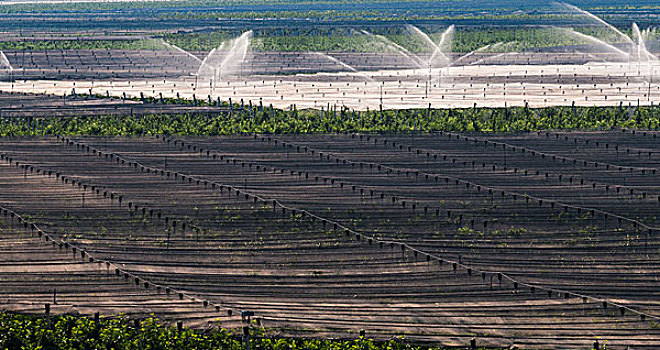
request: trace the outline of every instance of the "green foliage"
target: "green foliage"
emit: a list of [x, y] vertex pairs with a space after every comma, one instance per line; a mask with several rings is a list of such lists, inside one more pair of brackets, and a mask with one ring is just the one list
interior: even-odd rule
[[175, 45], [189, 51], [208, 51], [219, 46], [223, 42], [239, 35], [241, 32], [215, 31], [208, 33], [169, 33], [163, 34], [163, 40], [173, 45]]
[[[524, 26], [491, 26], [487, 27], [462, 27], [454, 32], [450, 52], [465, 53], [481, 49], [487, 52], [518, 52], [536, 49], [580, 45], [593, 45], [590, 41], [573, 33], [567, 28]], [[380, 40], [355, 30], [343, 28], [311, 28], [257, 30], [251, 48], [257, 51], [287, 52], [395, 52]], [[186, 50], [199, 51], [208, 51], [219, 46], [222, 42], [240, 35], [240, 31], [218, 31], [206, 33], [175, 33], [163, 35], [165, 40]], [[433, 51], [431, 47], [417, 35], [410, 34], [402, 25], [384, 28], [374, 28], [371, 33], [381, 35], [412, 52], [416, 53]], [[574, 28], [576, 32], [589, 35], [610, 43], [621, 42], [623, 39], [607, 28], [595, 26], [582, 26]], [[436, 44], [440, 41], [441, 33], [428, 33]], [[652, 30], [649, 35], [656, 35]], [[485, 50], [485, 46], [491, 46]]]
[[[206, 8], [217, 9], [219, 4], [227, 6], [238, 5], [247, 5], [251, 6], [266, 5], [270, 6], [275, 5], [340, 4], [353, 3], [359, 3], [364, 4], [389, 2], [391, 0], [223, 0], [221, 3], [216, 0], [188, 0], [184, 1], [178, 0], [148, 0], [144, 1], [113, 1], [67, 2], [28, 2], [24, 3], [20, 2], [11, 2], [0, 5], [0, 13], [29, 13], [68, 12], [111, 11], [119, 11], [149, 9], [161, 9], [200, 8]], [[443, 2], [447, 0], [401, 0], [397, 2], [413, 2], [415, 3], [424, 2], [432, 3]], [[191, 18], [200, 18], [192, 14], [198, 11], [189, 13]]]
[[164, 45], [162, 40], [154, 39], [128, 40], [89, 40], [82, 38], [78, 39], [54, 40], [31, 40], [27, 37], [19, 41], [6, 41], [0, 42], [0, 50], [5, 51], [37, 51], [60, 50], [92, 50], [96, 49], [117, 50], [167, 50], [168, 48]]
[[226, 330], [216, 329], [211, 332], [203, 332], [195, 330], [185, 329], [180, 333], [174, 328], [168, 327], [151, 318], [142, 319], [139, 329], [135, 329], [133, 324], [122, 318], [101, 319], [100, 325], [88, 318], [69, 316], [52, 316], [50, 328], [46, 319], [41, 317], [7, 314], [1, 314], [0, 319], [0, 347], [6, 349], [163, 349], [181, 349], [185, 348], [204, 349], [242, 349], [241, 342]]
[[[279, 109], [233, 105], [231, 112], [228, 108], [225, 112], [212, 114], [199, 114], [120, 116], [58, 117], [38, 118], [0, 118], [0, 136], [33, 136], [53, 134], [68, 135], [134, 135], [157, 134], [186, 135], [213, 135], [243, 133], [317, 133], [340, 132], [430, 132], [445, 131], [468, 132], [508, 132], [550, 130], [606, 130], [620, 128], [658, 130], [660, 126], [660, 108], [648, 106], [634, 107], [552, 107], [533, 109], [523, 107], [503, 108], [433, 109], [392, 110], [378, 111], [356, 111], [345, 109], [319, 111], [315, 110]], [[192, 101], [178, 100], [165, 100], [164, 103], [192, 104]], [[198, 105], [207, 103], [198, 99]]]
[[[232, 332], [221, 328], [212, 328], [204, 330], [185, 329], [181, 331], [165, 325], [153, 318], [142, 319], [138, 330], [130, 320], [119, 317], [102, 318], [98, 324], [91, 319], [85, 317], [65, 316], [52, 316], [50, 328], [47, 319], [41, 317], [0, 313], [0, 349], [46, 349], [50, 350], [105, 349], [131, 350], [154, 349], [166, 350], [173, 349], [205, 349], [240, 350], [244, 349], [241, 338]], [[261, 331], [253, 330], [250, 343], [251, 349], [260, 350], [389, 350], [432, 350], [441, 348], [421, 347], [400, 340], [376, 341], [363, 338], [351, 340], [308, 339], [294, 338], [270, 338]]]
[[[326, 36], [322, 35], [316, 36], [299, 35], [293, 36], [269, 36], [256, 39], [253, 44], [253, 49], [261, 51], [292, 52], [316, 52], [320, 51], [333, 52], [394, 52], [394, 50], [383, 43], [366, 35], [357, 34], [355, 35], [332, 35]], [[412, 51], [420, 51], [421, 44], [421, 40], [404, 40], [406, 46]]]
[[[206, 32], [195, 32], [161, 33], [150, 39], [133, 39], [129, 37], [121, 40], [100, 40], [80, 36], [43, 39], [33, 35], [23, 37], [19, 40], [0, 41], [0, 50], [12, 51], [90, 49], [135, 50], [172, 50], [164, 43], [166, 42], [188, 51], [200, 51], [207, 52], [217, 47], [222, 43], [237, 37], [248, 28], [237, 28]], [[297, 28], [290, 27], [257, 29], [252, 44], [252, 49], [257, 51], [288, 52], [396, 52], [393, 48], [382, 40], [365, 34], [356, 29], [312, 26]], [[457, 53], [463, 53], [479, 50], [489, 52], [518, 52], [535, 49], [581, 45], [592, 45], [592, 42], [572, 32], [571, 29], [540, 26], [480, 26], [476, 27], [461, 27], [454, 32], [449, 51]], [[403, 25], [398, 26], [367, 28], [369, 32], [380, 35], [414, 53], [430, 52], [433, 48], [420, 37], [407, 31]], [[601, 26], [577, 26], [575, 32], [589, 35], [609, 43], [621, 43], [623, 39], [612, 31]], [[269, 16], [261, 12], [231, 12], [232, 16]], [[322, 17], [326, 15], [312, 11], [308, 13], [290, 13], [291, 16], [318, 16]], [[440, 42], [441, 32], [428, 32], [429, 36], [436, 43]], [[650, 30], [648, 36], [651, 41], [660, 37], [658, 30]]]
[[293, 18], [302, 19], [312, 19], [325, 21], [336, 20], [346, 21], [347, 20], [375, 20], [384, 19], [391, 16], [391, 14], [383, 11], [367, 10], [353, 11], [331, 10], [293, 10], [281, 10], [277, 11], [251, 11], [237, 12], [221, 11], [199, 12], [177, 12], [169, 13], [163, 16], [164, 18], [185, 19], [213, 19], [217, 18], [226, 19], [289, 19]]

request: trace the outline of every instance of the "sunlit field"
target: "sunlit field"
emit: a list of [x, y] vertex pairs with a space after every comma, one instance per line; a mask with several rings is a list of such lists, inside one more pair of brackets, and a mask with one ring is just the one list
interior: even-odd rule
[[660, 167], [660, 8], [654, 1], [552, 3], [452, 1], [244, 1], [0, 1], [0, 348], [230, 349], [656, 349], [660, 347], [660, 191], [657, 184]]

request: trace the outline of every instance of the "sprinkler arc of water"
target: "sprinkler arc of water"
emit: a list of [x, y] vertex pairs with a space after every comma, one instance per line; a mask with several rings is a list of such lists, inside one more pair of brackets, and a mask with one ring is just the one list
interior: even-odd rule
[[573, 29], [561, 28], [557, 29], [563, 30], [567, 33], [572, 34], [570, 35], [576, 36], [582, 39], [603, 47], [607, 49], [623, 56], [626, 58], [630, 58], [630, 54], [622, 50], [611, 44], [607, 43], [602, 40], [592, 36], [582, 33], [578, 32]]
[[448, 45], [448, 41], [455, 29], [455, 25], [450, 25], [441, 35], [440, 41], [437, 46], [437, 50], [435, 51], [434, 52], [428, 62], [432, 62], [435, 57], [438, 53], [442, 54], [447, 61], [451, 61], [451, 60], [443, 51], [442, 53], [442, 48], [447, 46]]
[[222, 77], [236, 73], [238, 68], [243, 64], [250, 47], [250, 39], [252, 36], [252, 31], [246, 31], [240, 36], [229, 41], [224, 41], [218, 46], [211, 50], [204, 58], [201, 62], [195, 75], [200, 78], [209, 80], [213, 79], [217, 80]]
[[200, 65], [196, 74], [197, 76], [201, 76], [203, 73], [203, 69], [207, 67], [208, 63], [207, 62], [215, 53], [216, 51], [221, 50], [224, 46], [225, 42], [222, 42], [217, 48], [213, 48], [205, 57], [200, 64]]
[[450, 66], [454, 66], [455, 65], [461, 61], [479, 52], [482, 52], [490, 48], [498, 47], [502, 45], [504, 43], [502, 42], [498, 42], [494, 44], [489, 44], [481, 47], [470, 52], [458, 58], [452, 62], [451, 62]]
[[658, 60], [658, 57], [652, 54], [647, 48], [642, 34], [637, 24], [633, 22], [632, 26], [633, 34], [636, 36], [637, 42], [609, 23], [608, 23], [599, 17], [585, 10], [580, 9], [576, 6], [566, 3], [556, 3], [558, 4], [580, 13], [604, 25], [616, 33], [621, 37], [625, 39], [628, 44], [632, 45], [633, 49], [637, 49], [637, 58], [640, 63], [645, 55], [647, 61], [654, 60]]
[[325, 58], [333, 62], [338, 64], [352, 72], [356, 73], [363, 77], [372, 82], [374, 82], [374, 80], [370, 77], [362, 72], [331, 55], [325, 53], [319, 52], [315, 52], [313, 53], [317, 55]]
[[447, 30], [443, 33], [440, 45], [435, 43], [427, 34], [417, 27], [413, 25], [409, 24], [405, 26], [409, 32], [416, 35], [429, 45], [433, 51], [431, 57], [426, 61], [427, 65], [431, 66], [434, 58], [440, 53], [445, 61], [449, 61], [449, 59], [441, 50], [441, 46], [442, 42], [446, 36]]
[[483, 63], [488, 60], [495, 59], [501, 57], [505, 57], [503, 56], [518, 54], [517, 52], [504, 52], [506, 53], [502, 53], [492, 56], [481, 59], [470, 64], [471, 65], [479, 65], [482, 63]]
[[168, 47], [175, 50], [185, 54], [190, 57], [197, 61], [197, 62], [201, 64], [202, 62], [202, 60], [198, 58], [198, 57], [187, 51], [175, 45], [168, 43], [164, 40], [161, 39], [163, 44], [167, 47]]
[[3, 51], [0, 51], [0, 62], [2, 65], [7, 67], [10, 72], [11, 72], [14, 70], [11, 64], [6, 56]]
[[562, 2], [557, 2], [554, 4], [558, 4], [572, 10], [582, 14], [604, 25], [608, 28], [616, 33], [621, 37], [625, 39], [630, 45], [635, 45], [634, 41], [628, 36], [612, 25], [592, 13], [582, 9], [574, 5], [568, 3]]
[[412, 63], [419, 68], [425, 68], [420, 64], [421, 60], [418, 56], [411, 53], [406, 49], [395, 43], [385, 37], [381, 35], [371, 33], [365, 30], [361, 30], [362, 33], [376, 39], [387, 46], [393, 48], [396, 52], [405, 57]]
[[632, 24], [633, 32], [637, 38], [638, 43], [637, 44], [637, 50], [638, 60], [641, 62], [643, 54], [645, 57], [647, 62], [650, 62], [652, 60], [658, 60], [658, 57], [654, 55], [650, 52], [646, 46], [645, 40], [644, 36], [640, 30], [638, 25], [635, 23]]
[[349, 70], [352, 72], [357, 72], [357, 69], [349, 65], [334, 57], [324, 53], [318, 52], [314, 52], [314, 54], [325, 58], [333, 62], [334, 63], [336, 63]]
[[[235, 73], [230, 70], [236, 67], [236, 63], [241, 64], [245, 61], [246, 56], [250, 46], [250, 40], [253, 34], [253, 30], [250, 30], [245, 32], [240, 36], [238, 38], [234, 39], [229, 51], [223, 60], [220, 64], [220, 75], [229, 74]], [[239, 60], [235, 62], [236, 56], [240, 56]], [[225, 68], [230, 67], [227, 69]]]

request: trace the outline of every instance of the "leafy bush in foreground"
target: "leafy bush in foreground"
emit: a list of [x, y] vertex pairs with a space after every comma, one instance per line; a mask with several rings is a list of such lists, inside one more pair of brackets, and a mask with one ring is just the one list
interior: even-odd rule
[[[211, 328], [204, 330], [184, 329], [180, 331], [175, 328], [164, 325], [153, 318], [142, 319], [138, 330], [130, 320], [119, 318], [102, 318], [98, 324], [90, 318], [69, 316], [52, 316], [51, 327], [48, 327], [48, 321], [43, 317], [2, 313], [0, 317], [0, 348], [7, 349], [127, 349], [143, 350], [148, 349], [193, 349], [202, 350], [207, 349], [240, 350], [244, 348], [240, 337], [227, 330], [219, 328]], [[419, 347], [399, 340], [392, 340], [380, 342], [362, 338], [351, 340], [309, 339], [295, 338], [271, 338], [255, 333], [250, 342], [252, 350], [293, 350], [298, 349], [307, 350], [431, 350], [440, 348]]]

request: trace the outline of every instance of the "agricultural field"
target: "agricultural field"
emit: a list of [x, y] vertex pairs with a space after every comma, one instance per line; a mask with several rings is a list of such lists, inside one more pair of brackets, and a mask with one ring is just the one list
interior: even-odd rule
[[[360, 330], [379, 340], [399, 335], [414, 341], [460, 346], [477, 337], [480, 346], [531, 347], [588, 345], [601, 338], [611, 347], [655, 348], [658, 337], [655, 275], [658, 271], [657, 212], [660, 196], [654, 183], [658, 154], [656, 132], [580, 132], [539, 132], [514, 134], [418, 134], [234, 135], [219, 137], [58, 137], [7, 139], [2, 141], [4, 218], [22, 215], [7, 222], [7, 245], [19, 240], [32, 259], [6, 254], [8, 279], [3, 282], [4, 297], [15, 311], [40, 312], [45, 303], [52, 303], [51, 312], [104, 313], [140, 317], [153, 314], [198, 328], [210, 324], [231, 328], [240, 325], [240, 310], [254, 311], [256, 325], [277, 336], [312, 336], [345, 337]], [[38, 289], [7, 288], [29, 282], [39, 285]], [[63, 278], [76, 271], [70, 282], [51, 278], [54, 270]]]
[[69, 2], [0, 0], [0, 348], [89, 349], [363, 349], [418, 350], [453, 349], [660, 349], [660, 205], [660, 7], [652, 0], [537, 4], [515, 0], [493, 2], [417, 0], [397, 2], [380, 1], [227, 0]]

